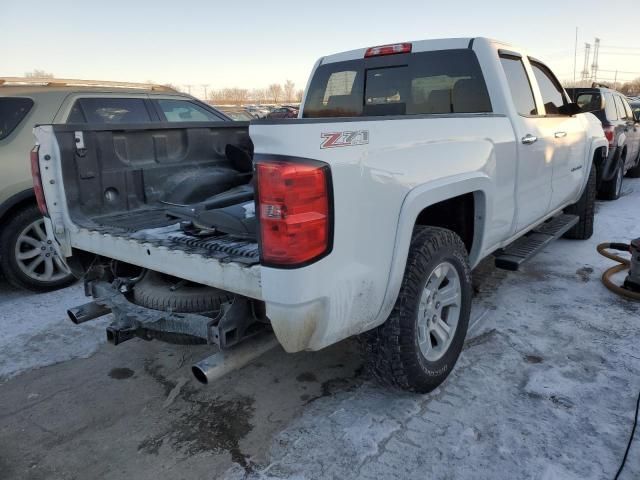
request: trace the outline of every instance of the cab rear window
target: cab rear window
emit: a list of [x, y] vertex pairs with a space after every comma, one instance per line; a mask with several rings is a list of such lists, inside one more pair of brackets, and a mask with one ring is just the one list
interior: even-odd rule
[[474, 52], [468, 49], [456, 49], [401, 55], [393, 55], [382, 58], [371, 58], [325, 64], [318, 68], [311, 83], [303, 113], [305, 118], [405, 115], [463, 113], [484, 113], [492, 111], [489, 95], [479, 64]]
[[28, 98], [10, 97], [2, 97], [0, 100], [0, 140], [1, 140], [7, 137], [13, 132], [26, 116], [34, 105], [34, 101]]

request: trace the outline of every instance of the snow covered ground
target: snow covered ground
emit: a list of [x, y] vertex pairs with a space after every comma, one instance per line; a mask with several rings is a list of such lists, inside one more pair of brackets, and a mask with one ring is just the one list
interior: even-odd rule
[[[626, 196], [615, 202], [599, 202], [594, 238], [586, 242], [562, 240], [554, 243], [519, 272], [503, 272], [484, 264], [478, 271], [480, 293], [475, 300], [475, 312], [488, 312], [472, 332], [457, 366], [443, 386], [429, 395], [414, 395], [385, 389], [362, 377], [350, 380], [326, 378], [336, 362], [336, 349], [292, 357], [276, 351], [220, 382], [220, 388], [238, 391], [256, 407], [240, 409], [245, 426], [236, 430], [237, 414], [230, 414], [228, 423], [218, 425], [219, 405], [231, 410], [231, 402], [219, 403], [215, 385], [205, 390], [187, 383], [188, 364], [177, 370], [153, 366], [192, 351], [140, 341], [112, 349], [103, 346], [105, 319], [75, 327], [66, 317], [66, 308], [86, 302], [80, 285], [41, 296], [18, 291], [0, 282], [0, 399], [20, 398], [0, 409], [0, 470], [20, 472], [8, 478], [26, 478], [21, 472], [36, 472], [29, 462], [63, 473], [58, 478], [87, 478], [87, 472], [110, 472], [105, 478], [166, 478], [169, 458], [172, 478], [205, 478], [201, 472], [215, 472], [210, 478], [249, 479], [384, 479], [407, 478], [442, 479], [612, 479], [622, 458], [631, 429], [636, 398], [640, 389], [640, 303], [622, 300], [605, 289], [598, 278], [612, 262], [598, 255], [594, 246], [603, 241], [627, 241], [640, 235], [640, 180], [625, 180]], [[638, 431], [621, 479], [640, 479], [640, 435]], [[210, 447], [205, 437], [218, 435], [212, 425], [233, 438], [232, 447]], [[161, 456], [134, 449], [139, 436], [145, 446], [159, 441]], [[27, 456], [11, 449], [17, 434], [30, 443]], [[104, 411], [111, 397], [114, 412], [101, 424], [93, 405]], [[103, 466], [86, 452], [107, 448]], [[118, 366], [107, 375], [83, 364]], [[195, 434], [205, 453], [186, 448]], [[293, 363], [306, 370], [302, 375], [287, 372]], [[166, 407], [166, 387], [173, 392], [171, 408]], [[47, 385], [55, 385], [56, 396], [46, 396]], [[62, 362], [39, 373], [29, 370]], [[284, 413], [293, 404], [299, 414]], [[122, 372], [135, 376], [114, 380]], [[49, 473], [27, 478], [53, 478]], [[168, 430], [157, 431], [166, 419]], [[52, 415], [68, 409], [69, 416]], [[218, 453], [228, 448], [231, 456]]]
[[61, 291], [39, 294], [13, 289], [0, 277], [0, 327], [2, 331], [0, 338], [0, 383], [26, 370], [41, 367], [76, 358], [85, 358], [94, 353], [105, 340], [104, 329], [109, 320], [101, 320], [89, 323], [78, 329], [65, 314], [67, 308], [85, 303], [91, 299], [85, 297], [82, 285], [78, 284]]
[[[316, 479], [349, 478], [375, 479], [410, 478], [439, 479], [612, 479], [621, 461], [631, 431], [636, 398], [640, 390], [640, 304], [616, 298], [599, 281], [600, 274], [612, 262], [598, 255], [594, 246], [605, 241], [627, 241], [640, 236], [640, 180], [625, 180], [626, 196], [615, 202], [599, 203], [594, 237], [588, 241], [558, 240], [517, 273], [488, 270], [475, 309], [489, 308], [481, 326], [468, 342], [456, 368], [445, 384], [431, 394], [419, 396], [389, 391], [369, 383], [310, 405], [304, 413], [272, 441], [270, 459], [251, 478], [293, 478]], [[638, 433], [621, 479], [640, 479], [640, 433]], [[228, 478], [243, 478], [246, 472], [236, 467], [228, 471]]]

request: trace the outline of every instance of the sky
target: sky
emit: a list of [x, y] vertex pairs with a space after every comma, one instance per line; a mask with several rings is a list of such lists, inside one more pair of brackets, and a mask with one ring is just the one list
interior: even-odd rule
[[546, 0], [530, 1], [478, 0], [428, 1], [406, 0], [396, 2], [372, 0], [362, 2], [325, 0], [312, 2], [300, 0], [189, 1], [137, 0], [84, 1], [0, 0], [0, 76], [21, 76], [35, 69], [46, 70], [57, 77], [142, 82], [171, 83], [185, 89], [189, 84], [194, 95], [201, 96], [206, 84], [209, 90], [228, 87], [261, 88], [290, 79], [296, 83], [296, 88], [304, 88], [315, 61], [321, 56], [351, 49], [410, 40], [453, 37], [486, 36], [526, 48], [530, 54], [546, 62], [561, 80], [573, 80], [575, 34], [578, 27], [577, 72], [581, 71], [584, 59], [584, 43], [601, 38], [598, 79], [612, 80], [629, 80], [640, 76], [640, 37], [637, 11], [631, 5], [639, 0]]

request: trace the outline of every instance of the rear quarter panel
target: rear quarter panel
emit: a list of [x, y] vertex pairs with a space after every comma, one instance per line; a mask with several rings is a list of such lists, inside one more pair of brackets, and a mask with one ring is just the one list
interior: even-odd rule
[[[511, 227], [513, 216], [514, 140], [511, 124], [506, 117], [498, 115], [433, 115], [415, 118], [322, 122], [311, 120], [289, 120], [285, 122], [258, 122], [250, 125], [250, 134], [258, 154], [285, 155], [320, 160], [330, 164], [334, 191], [334, 239], [332, 253], [308, 267], [290, 270], [262, 267], [263, 298], [267, 301], [267, 313], [281, 342], [287, 350], [318, 349], [351, 335], [367, 330], [383, 322], [394, 304], [385, 300], [393, 268], [404, 271], [408, 244], [416, 216], [429, 204], [482, 187], [486, 206], [480, 222], [490, 218], [482, 241], [488, 245], [492, 238], [504, 237]], [[368, 144], [321, 149], [324, 134], [343, 131], [367, 131]], [[482, 256], [483, 245], [477, 245], [472, 253], [478, 258]], [[398, 250], [398, 243], [406, 244], [407, 248]]]

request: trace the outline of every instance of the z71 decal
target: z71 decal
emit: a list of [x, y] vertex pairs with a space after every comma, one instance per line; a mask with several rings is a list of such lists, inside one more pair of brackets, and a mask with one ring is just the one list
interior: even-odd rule
[[362, 145], [369, 143], [369, 130], [360, 130], [358, 131], [347, 131], [341, 132], [321, 133], [322, 142], [320, 148], [322, 149], [344, 147]]

